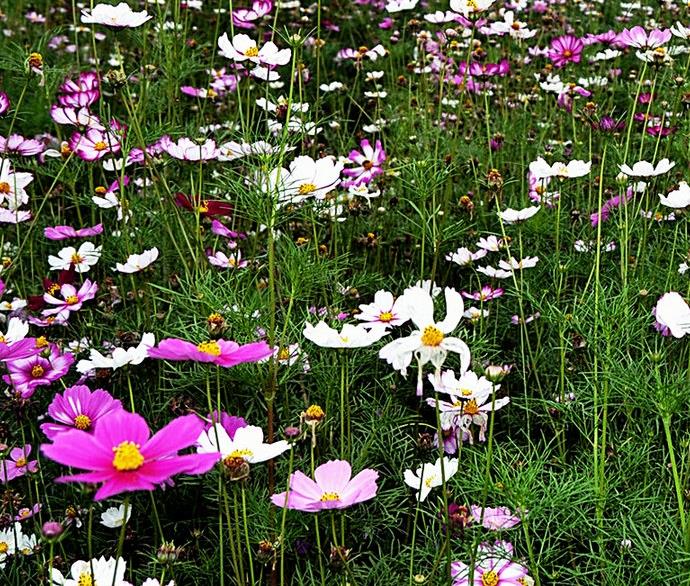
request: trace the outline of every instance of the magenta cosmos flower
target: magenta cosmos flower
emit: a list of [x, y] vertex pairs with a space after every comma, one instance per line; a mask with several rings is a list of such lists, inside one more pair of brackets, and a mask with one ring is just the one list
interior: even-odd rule
[[114, 154], [119, 152], [121, 148], [119, 140], [114, 133], [102, 131], [95, 128], [89, 128], [84, 134], [77, 132], [73, 133], [69, 142], [69, 148], [82, 160], [90, 162], [98, 160], [109, 154]]
[[201, 474], [207, 472], [217, 462], [217, 454], [192, 454], [180, 455], [178, 451], [194, 445], [204, 426], [204, 422], [193, 414], [177, 418], [152, 436], [145, 420], [139, 415], [120, 410], [112, 412], [100, 420], [93, 434], [77, 429], [57, 434], [52, 444], [45, 444], [40, 447], [45, 456], [63, 465], [81, 469], [89, 472], [56, 478], [57, 483], [72, 482], [103, 483], [95, 495], [95, 500], [102, 500], [119, 493], [143, 490], [151, 491], [177, 474]]
[[256, 362], [271, 355], [273, 350], [264, 341], [240, 345], [233, 341], [219, 340], [213, 340], [196, 344], [180, 339], [168, 338], [160, 341], [157, 347], [149, 349], [148, 354], [151, 358], [163, 359], [171, 361], [181, 361], [190, 360], [200, 362], [212, 363], [219, 366], [228, 367], [247, 362]]
[[353, 478], [350, 464], [346, 461], [340, 460], [332, 460], [318, 467], [314, 472], [314, 481], [300, 471], [291, 474], [289, 482], [289, 491], [272, 495], [271, 500], [277, 506], [309, 512], [317, 512], [323, 510], [342, 509], [374, 498], [377, 492], [378, 471], [367, 469], [362, 471]]
[[10, 100], [8, 96], [5, 92], [0, 92], [0, 116], [6, 114], [9, 110], [11, 105]]
[[42, 349], [36, 346], [36, 338], [24, 338], [11, 343], [0, 341], [0, 362], [6, 362], [29, 358], [41, 352]]
[[582, 40], [572, 35], [565, 35], [557, 38], [552, 41], [548, 55], [555, 67], [560, 68], [571, 62], [575, 63], [579, 63], [581, 59], [581, 55], [584, 48], [584, 44]]
[[24, 359], [15, 360], [7, 363], [9, 375], [3, 375], [3, 380], [8, 384], [13, 386], [15, 391], [24, 399], [31, 397], [37, 387], [49, 385], [66, 375], [74, 361], [74, 356], [70, 352], [61, 353], [58, 347], [54, 344], [50, 344], [47, 356], [40, 354]]
[[23, 156], [32, 156], [42, 153], [45, 149], [44, 143], [35, 139], [29, 139], [17, 134], [13, 134], [7, 138], [0, 136], [0, 153], [6, 153], [15, 154]]
[[66, 388], [62, 394], [56, 394], [48, 409], [48, 415], [56, 422], [52, 423], [45, 423], [40, 426], [44, 434], [51, 440], [60, 433], [73, 429], [92, 431], [99, 420], [115, 411], [122, 409], [121, 401], [115, 399], [107, 392], [101, 389], [91, 391], [86, 385], [77, 385]]
[[347, 157], [357, 166], [349, 168], [343, 170], [342, 173], [351, 179], [343, 182], [343, 186], [346, 187], [370, 183], [375, 177], [383, 173], [382, 165], [386, 159], [386, 154], [383, 148], [380, 140], [377, 140], [373, 149], [368, 139], [364, 139], [360, 143], [361, 152], [353, 149]]
[[62, 240], [70, 238], [78, 238], [89, 237], [99, 235], [103, 232], [103, 224], [99, 223], [99, 224], [89, 227], [78, 229], [65, 225], [59, 225], [52, 227], [46, 227], [44, 230], [44, 236], [50, 240]]
[[35, 473], [38, 469], [38, 463], [36, 460], [30, 461], [29, 456], [32, 450], [31, 445], [27, 444], [22, 448], [13, 448], [9, 454], [9, 458], [0, 461], [0, 481], [6, 483], [16, 478], [24, 476], [28, 472]]

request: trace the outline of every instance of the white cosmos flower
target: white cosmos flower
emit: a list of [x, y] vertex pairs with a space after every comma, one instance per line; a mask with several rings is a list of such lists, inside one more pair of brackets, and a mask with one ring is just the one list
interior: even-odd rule
[[445, 319], [438, 322], [434, 321], [434, 305], [432, 296], [422, 288], [414, 287], [406, 290], [403, 297], [412, 321], [417, 328], [409, 336], [397, 339], [389, 343], [379, 351], [379, 357], [385, 360], [404, 375], [414, 356], [418, 364], [417, 395], [422, 396], [422, 367], [430, 361], [439, 374], [448, 352], [457, 353], [460, 357], [462, 371], [466, 371], [469, 367], [471, 357], [468, 345], [458, 338], [446, 336], [456, 329], [462, 318], [464, 311], [464, 303], [461, 294], [451, 288], [445, 288], [445, 296], [447, 312]]
[[359, 305], [360, 313], [354, 317], [365, 322], [362, 326], [366, 328], [381, 326], [386, 328], [393, 326], [400, 326], [410, 319], [408, 313], [405, 303], [404, 297], [400, 297], [395, 301], [392, 293], [382, 290], [376, 292], [373, 303]]
[[487, 255], [488, 251], [485, 249], [481, 249], [475, 252], [471, 252], [467, 247], [460, 247], [454, 252], [446, 255], [446, 260], [450, 261], [462, 267], [470, 265], [473, 262], [482, 258]]
[[65, 247], [59, 252], [57, 256], [50, 255], [48, 259], [51, 270], [68, 270], [73, 263], [75, 272], [80, 273], [88, 272], [91, 266], [95, 265], [98, 261], [101, 255], [101, 246], [96, 247], [92, 242], [85, 242], [80, 245], [78, 250], [73, 247]]
[[466, 17], [469, 17], [487, 10], [496, 0], [450, 0], [450, 7], [452, 11], [459, 13]]
[[262, 189], [269, 193], [277, 193], [280, 204], [301, 202], [311, 196], [317, 199], [321, 200], [340, 183], [340, 174], [343, 168], [343, 164], [335, 161], [334, 157], [326, 157], [315, 160], [308, 156], [299, 156], [293, 160], [288, 169], [280, 168], [275, 169], [260, 181]]
[[25, 189], [33, 180], [33, 175], [25, 172], [14, 172], [9, 159], [4, 159], [0, 158], [0, 205], [4, 200], [7, 204], [10, 211], [15, 211], [22, 205], [26, 204], [29, 200], [29, 196]]
[[497, 212], [498, 215], [505, 224], [513, 224], [523, 222], [537, 214], [540, 210], [542, 206], [530, 206], [530, 207], [519, 210], [508, 208], [506, 210]]
[[87, 9], [83, 9], [81, 15], [81, 22], [85, 24], [99, 24], [116, 28], [135, 28], [140, 26], [152, 18], [146, 11], [134, 12], [127, 3], [122, 2], [115, 6], [108, 4], [98, 4], [94, 6], [92, 10]]
[[126, 568], [126, 561], [122, 558], [116, 559], [111, 557], [106, 560], [104, 556], [100, 558], [89, 561], [80, 560], [73, 563], [70, 569], [70, 573], [71, 577], [64, 577], [60, 571], [54, 568], [52, 569], [51, 580], [51, 584], [58, 586], [81, 586], [87, 584], [99, 585], [132, 586], [124, 579]]
[[522, 270], [520, 269], [533, 268], [538, 263], [539, 259], [538, 257], [532, 257], [528, 256], [519, 261], [512, 256], [508, 261], [503, 261], [503, 260], [499, 262], [499, 267], [504, 270], [509, 271]]
[[638, 161], [631, 168], [626, 164], [619, 165], [620, 171], [627, 176], [636, 177], [652, 177], [664, 174], [675, 166], [675, 162], [671, 162], [666, 158], [659, 160], [655, 167], [653, 164], [646, 161]]
[[459, 397], [464, 400], [476, 399], [500, 388], [500, 385], [493, 386], [491, 382], [484, 376], [480, 377], [472, 371], [463, 372], [458, 379], [453, 370], [447, 370], [442, 373], [440, 377], [434, 377], [430, 376], [429, 379], [436, 391]]
[[670, 30], [673, 35], [686, 41], [690, 36], [690, 28], [686, 27], [679, 22], [676, 23], [676, 24], [670, 27]]
[[677, 338], [681, 338], [690, 332], [690, 308], [678, 292], [670, 292], [663, 295], [658, 301], [654, 311], [656, 320], [663, 330], [667, 328], [671, 335]]
[[6, 332], [4, 335], [0, 333], [0, 343], [11, 344], [24, 339], [28, 335], [29, 329], [29, 324], [16, 317], [12, 317], [9, 321]]
[[340, 332], [329, 326], [323, 321], [321, 321], [315, 326], [309, 323], [305, 323], [304, 336], [318, 346], [332, 348], [351, 348], [368, 347], [389, 333], [384, 327], [371, 327], [367, 328], [362, 325], [345, 324]]
[[414, 473], [410, 468], [404, 472], [404, 480], [407, 485], [418, 491], [416, 496], [419, 502], [423, 502], [434, 487], [442, 486], [445, 477], [446, 482], [458, 471], [458, 459], [450, 459], [444, 455], [443, 462], [438, 458], [434, 464], [428, 463], [422, 464]]
[[481, 273], [491, 278], [503, 279], [510, 278], [513, 274], [512, 270], [497, 269], [491, 266], [484, 267], [476, 267], [477, 272]]
[[480, 238], [476, 245], [479, 248], [487, 251], [488, 252], [496, 252], [500, 251], [503, 246], [502, 240], [497, 237], [493, 235], [491, 235], [485, 238]]
[[584, 176], [590, 173], [591, 169], [591, 161], [587, 162], [580, 160], [573, 160], [567, 163], [561, 162], [556, 162], [550, 165], [541, 157], [529, 164], [529, 170], [536, 180], [553, 177], [564, 178], [575, 178]]
[[166, 153], [175, 159], [194, 162], [202, 160], [212, 160], [217, 158], [218, 153], [214, 139], [207, 139], [203, 144], [198, 144], [189, 138], [183, 137], [174, 142], [168, 137], [164, 137], [160, 142], [161, 146]]
[[105, 356], [97, 350], [93, 349], [90, 350], [89, 358], [81, 360], [77, 363], [77, 371], [82, 374], [89, 372], [96, 369], [117, 369], [127, 365], [137, 365], [142, 363], [148, 356], [148, 350], [155, 345], [155, 337], [153, 333], [144, 333], [139, 344], [135, 347], [131, 347], [126, 349], [118, 347], [113, 350], [111, 356]]
[[254, 464], [273, 459], [291, 448], [290, 444], [286, 441], [282, 440], [269, 444], [263, 442], [264, 436], [262, 429], [257, 426], [246, 426], [237, 429], [232, 440], [222, 425], [216, 424], [208, 430], [201, 433], [197, 441], [197, 453], [219, 453], [221, 459], [232, 458], [243, 458], [247, 463]]
[[143, 270], [156, 261], [159, 255], [159, 250], [155, 247], [146, 250], [142, 253], [129, 255], [126, 263], [116, 263], [115, 271], [116, 270], [122, 273], [134, 273]]
[[385, 7], [388, 13], [394, 13], [415, 8], [419, 0], [389, 0]]
[[690, 203], [690, 187], [686, 181], [680, 181], [678, 189], [677, 189], [670, 192], [666, 195], [659, 194], [661, 204], [670, 208], [679, 209], [687, 207]]
[[111, 507], [109, 508], [101, 514], [101, 524], [109, 528], [117, 528], [122, 526], [123, 522], [126, 522], [130, 520], [131, 516], [132, 506], [127, 506], [127, 512], [126, 521], [125, 520], [125, 507], [124, 504], [117, 507]]

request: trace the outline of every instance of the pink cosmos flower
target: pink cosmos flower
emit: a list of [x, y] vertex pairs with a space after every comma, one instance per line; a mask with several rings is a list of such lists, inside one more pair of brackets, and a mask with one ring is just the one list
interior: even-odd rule
[[27, 444], [22, 448], [13, 448], [9, 454], [9, 458], [0, 461], [0, 482], [6, 483], [16, 478], [24, 476], [28, 472], [35, 473], [38, 469], [38, 464], [36, 460], [30, 461], [28, 459], [32, 449], [31, 445]]
[[160, 144], [162, 148], [167, 154], [176, 159], [186, 161], [205, 161], [217, 159], [218, 155], [218, 151], [215, 141], [211, 139], [206, 140], [203, 144], [198, 144], [192, 140], [186, 137], [180, 138], [177, 142], [173, 142], [169, 136], [165, 136], [160, 139]]
[[72, 94], [93, 91], [99, 92], [99, 86], [100, 86], [97, 72], [93, 71], [80, 73], [76, 81], [67, 79], [60, 86], [58, 90], [61, 94]]
[[343, 175], [352, 178], [342, 183], [344, 187], [370, 183], [375, 177], [383, 173], [382, 165], [386, 159], [386, 154], [383, 148], [380, 140], [377, 140], [373, 149], [368, 140], [364, 139], [360, 143], [361, 152], [357, 150], [352, 150], [347, 157], [358, 166], [342, 170]]
[[527, 568], [510, 560], [513, 554], [513, 545], [507, 542], [499, 541], [492, 545], [484, 543], [477, 548], [477, 559], [474, 570], [472, 583], [469, 579], [469, 566], [461, 562], [452, 562], [451, 567], [451, 575], [454, 580], [453, 586], [522, 586], [526, 583], [523, 579], [527, 574]]
[[379, 473], [371, 469], [365, 469], [353, 478], [350, 464], [346, 461], [340, 460], [332, 460], [318, 467], [314, 472], [314, 481], [300, 471], [291, 474], [289, 482], [289, 491], [272, 495], [271, 500], [276, 506], [310, 512], [317, 512], [322, 510], [341, 509], [375, 498], [378, 487], [376, 483]]
[[14, 521], [24, 521], [29, 519], [41, 511], [42, 507], [41, 503], [35, 503], [31, 508], [25, 507], [20, 508], [17, 512], [17, 514], [14, 518]]
[[240, 345], [233, 341], [219, 340], [214, 340], [203, 342], [198, 345], [181, 339], [168, 338], [160, 341], [157, 347], [149, 349], [148, 353], [149, 357], [171, 361], [177, 361], [190, 360], [200, 362], [211, 363], [224, 367], [228, 367], [247, 362], [256, 362], [272, 354], [271, 348], [264, 341]]
[[78, 229], [65, 225], [60, 225], [52, 227], [46, 227], [44, 230], [44, 236], [50, 240], [62, 240], [70, 238], [79, 238], [100, 235], [104, 229], [103, 224], [99, 223], [99, 224], [89, 227]]
[[102, 389], [91, 391], [86, 385], [75, 385], [65, 389], [62, 394], [56, 394], [48, 408], [48, 414], [56, 423], [45, 423], [40, 426], [44, 434], [51, 440], [60, 433], [74, 429], [86, 431], [92, 431], [99, 420], [117, 410], [122, 410], [121, 401], [115, 399], [107, 392]]
[[51, 119], [58, 124], [65, 125], [71, 125], [83, 128], [93, 128], [104, 131], [105, 127], [102, 123], [97, 115], [91, 113], [87, 107], [76, 108], [53, 104], [50, 110]]
[[498, 531], [498, 530], [511, 528], [520, 523], [521, 519], [518, 515], [513, 514], [507, 507], [487, 508], [483, 509], [483, 520], [482, 517], [482, 507], [475, 505], [471, 505], [471, 513], [475, 521], [478, 523], [482, 522], [483, 527], [487, 529]]
[[69, 148], [81, 159], [89, 162], [98, 160], [109, 154], [115, 154], [119, 152], [121, 148], [119, 140], [115, 134], [111, 132], [106, 132], [93, 128], [89, 128], [84, 134], [77, 132], [73, 133], [69, 141]]
[[98, 289], [97, 283], [86, 279], [78, 291], [72, 284], [63, 284], [60, 289], [61, 300], [49, 293], [44, 293], [43, 299], [46, 303], [56, 306], [43, 311], [42, 314], [45, 317], [52, 315], [68, 319], [71, 312], [77, 311], [81, 309], [83, 302], [90, 300], [94, 298]]
[[217, 459], [217, 454], [194, 454], [180, 455], [179, 451], [194, 445], [204, 427], [203, 421], [193, 414], [177, 418], [152, 436], [146, 421], [140, 416], [121, 409], [110, 413], [99, 421], [93, 434], [77, 429], [57, 434], [52, 444], [42, 444], [41, 450], [45, 456], [63, 465], [81, 469], [89, 472], [56, 478], [57, 483], [72, 482], [103, 483], [95, 495], [95, 500], [102, 500], [119, 493], [143, 490], [151, 491], [177, 474], [203, 474], [213, 467]]
[[219, 268], [230, 268], [234, 269], [239, 268], [244, 268], [248, 265], [248, 261], [241, 259], [241, 252], [238, 248], [232, 255], [228, 256], [224, 252], [218, 251], [212, 254], [208, 253], [207, 258], [210, 264]]
[[0, 116], [6, 114], [10, 107], [10, 100], [8, 96], [5, 92], [0, 92]]
[[44, 143], [35, 139], [28, 139], [18, 134], [13, 134], [7, 138], [0, 136], [0, 153], [9, 153], [24, 156], [32, 156], [42, 153], [45, 149]]
[[668, 42], [672, 38], [672, 33], [670, 29], [663, 30], [655, 29], [647, 33], [642, 26], [636, 26], [630, 29], [625, 29], [617, 36], [617, 42], [624, 46], [650, 50], [660, 47]]
[[581, 59], [581, 55], [584, 48], [584, 44], [582, 40], [572, 35], [564, 35], [554, 39], [551, 43], [549, 54], [549, 58], [557, 68], [561, 68], [570, 62], [575, 63], [579, 63]]
[[471, 299], [482, 302], [492, 300], [498, 298], [504, 294], [504, 289], [500, 288], [493, 288], [491, 285], [487, 284], [482, 287], [480, 291], [471, 292], [462, 291], [461, 294], [464, 298]]
[[254, 0], [251, 9], [235, 9], [232, 13], [233, 25], [238, 28], [249, 29], [255, 28], [254, 22], [258, 20], [270, 13], [273, 7], [273, 3], [272, 0]]
[[[9, 374], [2, 376], [6, 384], [14, 386], [14, 391], [23, 399], [29, 398], [34, 394], [36, 387], [49, 385], [63, 377], [69, 370], [74, 361], [74, 356], [70, 352], [61, 353], [58, 347], [54, 344], [50, 344], [47, 355], [39, 354], [27, 358], [14, 360], [6, 364]], [[17, 345], [22, 343], [17, 341]]]

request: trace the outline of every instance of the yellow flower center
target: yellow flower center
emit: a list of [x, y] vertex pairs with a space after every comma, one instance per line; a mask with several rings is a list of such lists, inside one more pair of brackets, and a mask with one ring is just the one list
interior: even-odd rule
[[78, 303], [79, 303], [79, 298], [75, 295], [70, 295], [72, 296], [68, 296], [65, 300], [68, 306], [69, 305], [74, 305]]
[[107, 144], [103, 141], [98, 141], [93, 145], [94, 150], [99, 151], [99, 152], [107, 149], [108, 148]]
[[2, 181], [4, 182], [0, 182], [0, 193], [5, 194], [9, 194], [11, 191], [11, 187], [9, 183]]
[[425, 484], [427, 488], [431, 488], [433, 483], [435, 479], [435, 475], [432, 474], [424, 480], [424, 484]]
[[254, 46], [255, 47], [250, 47], [244, 52], [244, 56], [249, 57], [254, 57], [258, 56], [259, 52], [259, 51], [258, 47]]
[[466, 397], [472, 395], [472, 391], [471, 389], [463, 388], [461, 389], [460, 390], [460, 394], [461, 394]]
[[8, 552], [9, 548], [9, 544], [6, 542], [2, 541], [1, 543], [0, 541], [0, 554], [5, 554]]
[[93, 578], [92, 578], [91, 574], [85, 573], [81, 573], [78, 580], [77, 585], [78, 586], [94, 586]]
[[464, 414], [469, 415], [475, 415], [479, 413], [479, 408], [477, 404], [476, 400], [472, 399], [465, 404], [464, 409]]
[[573, 54], [571, 50], [567, 49], [563, 52], [563, 56], [567, 58], [571, 57]]
[[382, 312], [379, 316], [379, 321], [384, 322], [388, 322], [392, 321], [393, 317], [393, 316], [392, 312], [388, 311], [386, 312]]
[[70, 259], [72, 264], [77, 265], [83, 263], [85, 259], [80, 255], [76, 253], [72, 255]]
[[26, 466], [27, 462], [26, 458], [23, 457], [19, 457], [15, 462], [16, 466], [18, 467], [22, 467]]
[[219, 356], [221, 353], [221, 349], [219, 344], [215, 341], [206, 341], [208, 342], [203, 342], [197, 345], [197, 348], [200, 352], [214, 356]]
[[218, 96], [217, 92], [210, 88], [207, 91], [207, 97], [212, 98], [214, 98]]
[[313, 192], [317, 189], [316, 185], [312, 183], [304, 183], [300, 185], [298, 192], [301, 195], [307, 195]]
[[467, 7], [472, 9], [473, 10], [477, 11], [479, 7], [476, 1], [474, 0], [467, 0]]
[[277, 357], [279, 361], [284, 361], [288, 360], [290, 356], [290, 352], [289, 349], [284, 347], [279, 350]]
[[36, 365], [32, 367], [31, 372], [32, 377], [37, 378], [41, 377], [44, 374], [45, 370], [41, 365]]
[[332, 492], [325, 492], [321, 497], [320, 501], [325, 502], [330, 502], [340, 500], [340, 496], [338, 493]]
[[87, 415], [81, 414], [76, 416], [74, 420], [74, 425], [77, 429], [82, 430], [86, 430], [90, 428], [92, 421]]
[[497, 573], [492, 570], [482, 574], [481, 581], [482, 579], [482, 586], [497, 586], [499, 582], [499, 577]]
[[144, 458], [139, 449], [140, 446], [130, 441], [123, 441], [117, 446], [113, 448], [114, 456], [112, 464], [117, 471], [131, 471], [139, 469], [144, 462]]
[[436, 347], [440, 345], [444, 338], [444, 336], [440, 329], [435, 326], [428, 326], [424, 328], [421, 339], [422, 344], [426, 346]]

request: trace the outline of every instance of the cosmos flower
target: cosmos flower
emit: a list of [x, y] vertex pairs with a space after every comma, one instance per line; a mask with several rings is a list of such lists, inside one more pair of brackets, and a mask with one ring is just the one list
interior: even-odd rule
[[18, 134], [13, 134], [7, 138], [0, 136], [0, 153], [7, 153], [16, 154], [22, 156], [32, 156], [42, 153], [45, 149], [44, 143], [35, 139], [28, 139]]
[[502, 221], [507, 224], [514, 224], [523, 222], [529, 219], [538, 213], [542, 206], [532, 206], [521, 210], [517, 210], [510, 208], [506, 208], [505, 210], [497, 212], [497, 214]]
[[85, 133], [75, 132], [71, 135], [69, 142], [69, 148], [81, 159], [88, 162], [99, 160], [109, 154], [117, 154], [121, 149], [121, 145], [117, 136], [112, 132], [100, 130], [96, 128], [88, 128]]
[[8, 112], [11, 104], [8, 95], [4, 92], [0, 92], [0, 116], [2, 116]]
[[655, 177], [666, 173], [675, 166], [675, 162], [671, 162], [666, 158], [659, 160], [656, 166], [646, 161], [638, 161], [631, 167], [626, 164], [619, 165], [620, 171], [624, 174], [631, 177]]
[[376, 482], [379, 475], [374, 469], [364, 469], [353, 478], [350, 464], [343, 460], [332, 460], [317, 467], [314, 471], [314, 480], [299, 471], [292, 473], [289, 480], [289, 487], [288, 491], [272, 495], [271, 500], [275, 506], [309, 512], [346, 508], [371, 499], [375, 497], [378, 489]]
[[215, 454], [197, 454], [179, 455], [179, 451], [194, 445], [205, 424], [195, 415], [179, 416], [152, 436], [145, 420], [139, 415], [118, 409], [100, 420], [93, 433], [75, 429], [56, 435], [52, 444], [43, 444], [40, 449], [45, 456], [63, 465], [89, 471], [55, 479], [58, 483], [71, 482], [103, 483], [94, 496], [95, 500], [102, 500], [119, 493], [142, 490], [151, 491], [177, 474], [203, 474], [213, 466], [217, 458]]
[[141, 340], [138, 345], [127, 348], [118, 347], [113, 350], [110, 356], [105, 356], [97, 350], [92, 348], [89, 354], [89, 358], [81, 360], [77, 363], [77, 371], [82, 374], [87, 373], [96, 369], [117, 369], [127, 365], [137, 365], [142, 363], [148, 356], [148, 352], [155, 344], [155, 337], [153, 333], [145, 333], [141, 336]]
[[122, 404], [103, 389], [92, 391], [85, 385], [74, 385], [55, 395], [47, 411], [48, 415], [53, 419], [55, 423], [44, 423], [40, 426], [43, 433], [51, 440], [60, 433], [74, 429], [92, 432], [100, 419], [107, 416], [114, 411], [122, 409]]
[[486, 256], [488, 252], [486, 249], [481, 248], [475, 252], [471, 252], [467, 247], [460, 247], [454, 252], [446, 255], [445, 259], [462, 267], [467, 266], [480, 259]]
[[82, 9], [81, 16], [81, 22], [85, 24], [99, 24], [114, 28], [135, 28], [140, 26], [152, 18], [146, 11], [134, 12], [127, 3], [122, 2], [115, 6], [108, 4], [97, 4], [91, 9]]
[[445, 289], [447, 312], [446, 318], [439, 322], [435, 322], [433, 317], [434, 309], [433, 299], [429, 293], [418, 287], [412, 287], [404, 292], [405, 302], [410, 312], [410, 317], [417, 329], [408, 336], [394, 340], [379, 350], [379, 357], [385, 360], [404, 375], [414, 356], [418, 364], [417, 396], [422, 396], [422, 367], [430, 361], [439, 373], [449, 351], [460, 355], [461, 371], [469, 369], [470, 351], [466, 343], [459, 339], [447, 335], [456, 329], [462, 318], [464, 307], [462, 296], [456, 291], [450, 288]]
[[376, 292], [373, 303], [367, 304], [363, 304], [359, 306], [360, 312], [355, 317], [360, 320], [364, 321], [363, 327], [373, 327], [380, 325], [387, 328], [400, 326], [410, 319], [402, 297], [395, 300], [392, 293], [382, 290]]
[[553, 63], [555, 67], [560, 68], [564, 67], [567, 63], [580, 63], [582, 52], [584, 48], [584, 44], [582, 40], [572, 35], [564, 35], [552, 40], [548, 56]]
[[673, 33], [672, 30], [663, 30], [655, 29], [647, 33], [645, 29], [640, 26], [636, 26], [630, 29], [624, 29], [617, 37], [617, 42], [625, 46], [643, 49], [654, 49], [660, 47], [668, 42], [671, 38]]
[[27, 444], [20, 448], [14, 448], [10, 450], [9, 457], [0, 461], [0, 482], [6, 483], [16, 478], [21, 477], [29, 473], [34, 473], [38, 471], [38, 462], [35, 460], [30, 461], [29, 458], [32, 450], [31, 445]]
[[148, 352], [149, 357], [171, 361], [183, 361], [188, 360], [211, 363], [224, 367], [228, 367], [247, 362], [256, 362], [270, 355], [272, 351], [264, 341], [240, 345], [235, 342], [220, 339], [208, 341], [197, 344], [180, 339], [168, 338], [160, 341], [157, 347], [150, 348]]
[[590, 173], [591, 169], [591, 162], [585, 162], [581, 160], [573, 160], [567, 163], [560, 162], [556, 162], [550, 165], [541, 157], [538, 157], [536, 161], [530, 163], [529, 170], [535, 180], [556, 177], [561, 179], [568, 178], [576, 178], [584, 176]]
[[51, 270], [55, 270], [66, 271], [73, 267], [75, 272], [81, 274], [89, 271], [89, 269], [97, 263], [101, 255], [101, 246], [96, 247], [92, 242], [85, 242], [80, 245], [78, 250], [71, 246], [62, 249], [57, 256], [50, 255], [48, 259]]
[[15, 555], [19, 553], [26, 555], [30, 555], [36, 545], [36, 539], [35, 535], [30, 536], [23, 533], [20, 522], [16, 522], [12, 525], [0, 530], [0, 569], [5, 568], [7, 558]]
[[490, 285], [486, 285], [482, 286], [481, 290], [473, 292], [472, 293], [463, 291], [461, 293], [464, 298], [484, 302], [498, 298], [504, 294], [504, 290], [501, 288], [494, 288]]
[[166, 153], [175, 159], [193, 162], [215, 160], [218, 156], [218, 152], [215, 141], [211, 139], [199, 144], [188, 138], [183, 137], [174, 142], [167, 135], [161, 139], [161, 146]]
[[290, 164], [288, 169], [281, 168], [275, 169], [266, 176], [259, 179], [259, 183], [265, 192], [277, 196], [280, 204], [298, 203], [310, 197], [320, 200], [324, 199], [327, 194], [336, 188], [340, 181], [339, 177], [343, 167], [342, 163], [334, 161], [333, 157], [326, 157], [315, 160], [306, 155], [295, 158]]
[[303, 334], [308, 340], [321, 347], [334, 348], [356, 348], [367, 347], [378, 341], [388, 333], [385, 327], [365, 327], [365, 325], [360, 325], [344, 324], [342, 329], [339, 333], [336, 329], [330, 327], [326, 322], [320, 321], [315, 327], [310, 323], [306, 322]]
[[44, 236], [50, 240], [62, 240], [72, 238], [79, 238], [95, 236], [103, 233], [104, 225], [100, 223], [90, 227], [76, 229], [70, 226], [62, 225], [44, 228]]
[[473, 517], [476, 522], [481, 523], [485, 528], [496, 531], [511, 528], [519, 524], [521, 520], [520, 516], [513, 514], [511, 510], [506, 507], [488, 508], [483, 508], [473, 504], [470, 509]]
[[494, 4], [495, 0], [450, 0], [450, 9], [455, 12], [460, 14], [467, 18], [473, 17], [480, 13], [485, 11]]
[[527, 574], [527, 568], [510, 560], [514, 550], [511, 544], [499, 541], [492, 545], [482, 544], [478, 545], [472, 583], [469, 582], [470, 567], [461, 562], [452, 562], [451, 567], [451, 573], [453, 580], [453, 586], [523, 586], [530, 582], [526, 582]]
[[131, 517], [132, 506], [128, 507], [126, 511], [127, 514], [125, 519], [125, 505], [121, 505], [118, 507], [111, 507], [109, 508], [101, 514], [101, 525], [110, 528], [117, 528], [128, 522]]
[[81, 586], [90, 584], [94, 586], [102, 584], [113, 586], [131, 586], [131, 583], [125, 581], [125, 575], [127, 562], [122, 558], [116, 559], [111, 557], [107, 559], [103, 556], [100, 558], [95, 558], [89, 561], [78, 560], [71, 565], [69, 575], [72, 577], [65, 577], [57, 568], [52, 568], [51, 583], [56, 586]]
[[197, 440], [197, 453], [204, 454], [215, 454], [217, 458], [226, 461], [235, 458], [239, 458], [250, 464], [254, 464], [273, 459], [291, 448], [290, 444], [286, 440], [281, 440], [271, 443], [264, 443], [264, 435], [261, 427], [248, 425], [236, 428], [232, 439], [223, 425], [214, 424], [210, 429], [202, 431]]
[[416, 496], [419, 502], [425, 501], [432, 489], [442, 485], [445, 478], [445, 483], [457, 472], [459, 463], [458, 459], [451, 459], [444, 457], [442, 462], [439, 458], [433, 464], [429, 463], [422, 464], [416, 471], [410, 469], [406, 470], [403, 475], [405, 484], [417, 491]]
[[686, 181], [680, 181], [678, 189], [677, 189], [670, 192], [666, 195], [659, 194], [661, 204], [667, 207], [677, 209], [681, 209], [690, 205], [690, 187]]
[[219, 268], [230, 268], [234, 269], [239, 268], [245, 268], [248, 264], [247, 260], [242, 260], [241, 251], [237, 249], [229, 256], [222, 251], [218, 251], [213, 254], [208, 254], [207, 258], [210, 264]]
[[370, 183], [375, 177], [383, 173], [383, 168], [382, 166], [386, 159], [386, 154], [383, 148], [380, 140], [377, 140], [373, 149], [368, 139], [363, 139], [360, 143], [361, 152], [357, 150], [353, 150], [349, 153], [348, 159], [357, 166], [343, 169], [342, 174], [350, 178], [343, 182], [343, 186], [347, 187]]
[[232, 13], [233, 22], [235, 27], [246, 29], [253, 29], [256, 25], [253, 23], [270, 13], [273, 7], [273, 3], [272, 0], [253, 0], [251, 9], [234, 9]]
[[28, 203], [29, 197], [25, 189], [33, 180], [33, 175], [25, 172], [14, 172], [9, 159], [0, 159], [0, 204], [6, 203], [10, 210], [16, 210], [22, 205]]
[[656, 320], [655, 325], [657, 330], [666, 336], [671, 335], [676, 338], [681, 338], [690, 332], [690, 308], [678, 292], [669, 292], [661, 296], [652, 312]]
[[115, 268], [118, 272], [130, 274], [144, 270], [156, 261], [159, 255], [159, 252], [156, 246], [139, 254], [133, 254], [129, 255], [126, 263], [117, 263]]
[[[21, 359], [17, 359], [7, 363], [8, 374], [3, 376], [3, 380], [9, 385], [13, 386], [14, 391], [24, 399], [30, 398], [34, 394], [36, 387], [49, 385], [66, 375], [74, 361], [73, 355], [68, 352], [61, 353], [58, 347], [54, 344], [50, 344], [47, 355], [40, 354]], [[24, 341], [16, 343], [20, 344]]]
[[54, 315], [59, 318], [68, 319], [71, 312], [79, 311], [83, 303], [94, 298], [98, 290], [98, 286], [96, 282], [92, 282], [87, 278], [78, 291], [72, 284], [65, 284], [61, 286], [59, 290], [62, 300], [49, 293], [45, 293], [43, 298], [46, 303], [55, 306], [49, 309], [45, 309], [42, 313], [43, 317]]
[[84, 106], [78, 108], [53, 104], [50, 110], [51, 117], [57, 124], [66, 125], [71, 125], [82, 128], [93, 128], [101, 131], [105, 131], [105, 127], [101, 122], [97, 115], [93, 114], [89, 111], [88, 107]]

